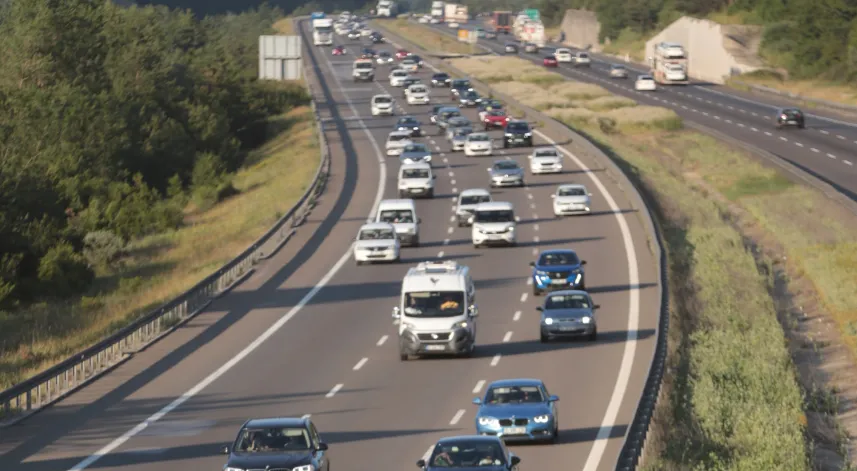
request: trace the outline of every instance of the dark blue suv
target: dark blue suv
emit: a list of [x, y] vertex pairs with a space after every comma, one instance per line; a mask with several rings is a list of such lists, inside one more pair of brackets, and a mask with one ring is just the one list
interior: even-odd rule
[[275, 470], [288, 469], [294, 471], [329, 471], [330, 466], [327, 454], [328, 445], [322, 441], [315, 426], [307, 415], [301, 418], [266, 418], [249, 420], [243, 424], [233, 444], [224, 448], [223, 452], [229, 456], [224, 470]]
[[536, 297], [546, 291], [575, 289], [580, 290], [585, 290], [585, 272], [583, 267], [587, 262], [580, 259], [574, 250], [565, 249], [543, 251], [536, 262], [529, 262], [532, 267], [533, 293]]

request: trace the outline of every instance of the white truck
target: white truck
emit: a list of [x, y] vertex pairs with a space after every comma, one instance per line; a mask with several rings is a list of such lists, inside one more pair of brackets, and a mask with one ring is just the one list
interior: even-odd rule
[[674, 43], [663, 42], [655, 45], [654, 53], [649, 59], [652, 70], [652, 74], [658, 84], [667, 85], [678, 84], [685, 85], [689, 83], [688, 66], [688, 60], [686, 52], [680, 44]]
[[397, 12], [397, 7], [396, 3], [391, 0], [380, 0], [377, 5], [377, 16], [382, 17], [387, 17], [391, 18], [396, 16]]
[[468, 9], [466, 5], [448, 3], [444, 3], [444, 21], [447, 23], [457, 23], [462, 24], [467, 23], [469, 18]]
[[515, 38], [525, 43], [531, 43], [536, 45], [540, 48], [545, 47], [547, 40], [543, 23], [539, 20], [534, 20], [525, 14], [521, 13], [516, 17], [512, 28]]
[[444, 2], [440, 1], [433, 1], [431, 5], [431, 11], [430, 15], [432, 19], [442, 20], [444, 16]]
[[312, 20], [313, 36], [313, 42], [315, 46], [329, 46], [333, 45], [333, 24], [334, 22], [332, 18], [319, 18]]

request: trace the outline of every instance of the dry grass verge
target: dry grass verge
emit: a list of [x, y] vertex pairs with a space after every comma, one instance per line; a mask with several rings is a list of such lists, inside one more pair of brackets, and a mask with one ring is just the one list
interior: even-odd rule
[[777, 90], [792, 93], [810, 99], [817, 99], [857, 106], [857, 87], [847, 84], [829, 82], [821, 80], [790, 80], [775, 72], [767, 71], [758, 71], [727, 79], [727, 84], [737, 89], [746, 90], [747, 88], [743, 83], [768, 87]]
[[[98, 341], [151, 309], [188, 289], [244, 250], [261, 235], [298, 200], [308, 187], [317, 168], [320, 154], [313, 113], [309, 107], [299, 107], [268, 122], [272, 139], [248, 157], [246, 166], [234, 176], [234, 186], [240, 193], [201, 213], [188, 212], [184, 228], [131, 242], [121, 267], [100, 274], [91, 292], [80, 300], [56, 305], [43, 304], [0, 318], [0, 331], [4, 332], [0, 346], [0, 389], [5, 389]], [[27, 341], [21, 341], [23, 335], [27, 335]]]
[[429, 52], [436, 53], [443, 52], [457, 54], [474, 54], [482, 51], [478, 47], [461, 42], [454, 38], [421, 25], [410, 22], [406, 19], [401, 18], [393, 20], [375, 20], [383, 27], [397, 34], [407, 38], [416, 45]]

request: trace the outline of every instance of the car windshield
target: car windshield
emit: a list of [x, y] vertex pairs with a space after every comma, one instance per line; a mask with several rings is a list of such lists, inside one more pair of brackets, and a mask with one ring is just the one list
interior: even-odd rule
[[234, 451], [245, 453], [261, 453], [282, 452], [304, 450], [310, 449], [310, 442], [308, 434], [306, 430], [302, 428], [277, 428], [246, 428], [242, 430], [235, 444]]
[[614, 65], [613, 64], [612, 69], [617, 70], [624, 70], [625, 68], [624, 66], [620, 65]]
[[432, 468], [461, 468], [484, 467], [500, 467], [506, 465], [504, 454], [499, 444], [495, 442], [483, 441], [462, 441], [438, 443], [435, 447], [427, 464]]
[[408, 144], [404, 149], [404, 152], [410, 153], [414, 153], [418, 152], [423, 153], [428, 153], [429, 151], [426, 145], [421, 143]]
[[388, 137], [388, 142], [393, 142], [405, 140], [410, 140], [409, 136], [405, 134], [393, 134]]
[[535, 157], [537, 158], [546, 157], [556, 157], [558, 156], [556, 151], [554, 150], [544, 150], [540, 151], [536, 151], [535, 153]]
[[374, 99], [375, 103], [390, 103], [392, 102], [392, 98], [390, 97], [377, 97]]
[[382, 51], [379, 55], [380, 57], [387, 58], [391, 56], [390, 53], [386, 52], [387, 51]]
[[372, 68], [372, 64], [367, 62], [360, 62], [355, 64], [355, 68], [360, 69], [370, 69]]
[[413, 178], [424, 179], [429, 178], [429, 169], [404, 169], [402, 172], [402, 178]]
[[467, 80], [455, 80], [453, 83], [453, 87], [456, 88], [469, 88], [471, 83]]
[[404, 125], [411, 126], [415, 126], [419, 124], [419, 122], [414, 118], [409, 117], [407, 118], [402, 118], [398, 121], [398, 125], [400, 126]]
[[508, 161], [506, 162], [499, 162], [494, 165], [494, 169], [499, 170], [515, 170], [519, 168], [517, 163], [513, 161]]
[[523, 132], [527, 132], [529, 129], [528, 125], [525, 123], [509, 123], [507, 126], [507, 131]]
[[639, 79], [641, 81], [652, 81], [653, 79], [652, 77], [648, 76], [640, 76]]
[[481, 211], [477, 211], [475, 215], [475, 222], [489, 223], [514, 222], [514, 212], [510, 210], [483, 210]]
[[395, 70], [397, 71], [393, 71], [392, 74], [393, 76], [398, 77], [407, 76], [407, 72], [406, 72], [402, 70]]
[[359, 240], [382, 240], [395, 239], [396, 237], [395, 232], [390, 229], [366, 229], [361, 231], [359, 236]]
[[507, 386], [505, 387], [495, 387], [490, 389], [486, 394], [485, 403], [491, 405], [510, 404], [533, 403], [542, 403], [545, 399], [539, 386]]
[[461, 115], [460, 111], [456, 110], [452, 111], [447, 111], [442, 113], [441, 115], [444, 119], [448, 119], [461, 116]]
[[449, 317], [461, 315], [464, 311], [464, 293], [460, 291], [434, 291], [432, 292], [411, 292], [405, 294], [405, 300], [404, 315], [414, 317]]
[[788, 116], [800, 116], [801, 112], [799, 110], [793, 109], [782, 110], [782, 114], [784, 114]]
[[412, 210], [408, 209], [402, 210], [385, 210], [380, 212], [378, 220], [381, 222], [392, 223], [390, 224], [404, 223], [406, 224], [414, 222], [414, 216]]
[[495, 110], [488, 112], [488, 116], [503, 117], [506, 115], [504, 110]]
[[413, 87], [410, 89], [412, 93], [424, 93], [426, 92], [426, 88], [421, 86], [419, 87]]
[[537, 265], [544, 266], [573, 265], [579, 264], [579, 259], [575, 253], [569, 252], [553, 252], [542, 254]]
[[432, 77], [435, 79], [440, 80], [444, 80], [448, 78], [449, 76], [450, 75], [443, 73], [439, 73], [441, 74], [436, 74]]
[[462, 138], [466, 137], [474, 131], [471, 128], [467, 127], [462, 127], [454, 129], [453, 138]]
[[471, 99], [475, 99], [479, 98], [479, 94], [477, 92], [473, 91], [470, 91], [465, 94], [465, 96], [466, 98]]
[[473, 205], [485, 202], [490, 202], [490, 195], [471, 195], [469, 196], [462, 196], [460, 201], [460, 205]]
[[588, 296], [581, 294], [563, 295], [555, 294], [550, 296], [546, 299], [544, 308], [547, 310], [566, 309], [587, 309], [591, 308]]
[[589, 57], [588, 54], [584, 53], [580, 53], [578, 57], [583, 58], [587, 58]]
[[486, 134], [483, 134], [479, 133], [481, 134], [471, 134], [468, 138], [469, 141], [474, 142], [485, 142], [490, 141], [491, 137]]
[[546, 56], [546, 59], [550, 61], [556, 60], [554, 59], [556, 58], [552, 55], [548, 55], [550, 56]]

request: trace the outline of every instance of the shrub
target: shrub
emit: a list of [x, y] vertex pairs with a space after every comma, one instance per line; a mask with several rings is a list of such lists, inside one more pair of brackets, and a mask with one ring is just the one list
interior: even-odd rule
[[84, 245], [83, 255], [91, 266], [96, 267], [108, 266], [114, 262], [123, 255], [125, 247], [125, 242], [122, 238], [111, 232], [102, 230], [88, 233], [83, 239]]
[[94, 279], [94, 274], [83, 256], [75, 252], [73, 247], [67, 243], [60, 243], [49, 249], [39, 261], [38, 278], [48, 296], [65, 298], [81, 292], [87, 288]]

